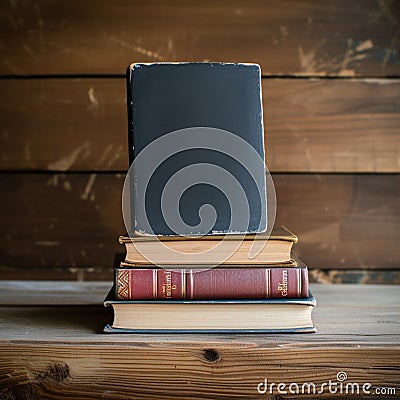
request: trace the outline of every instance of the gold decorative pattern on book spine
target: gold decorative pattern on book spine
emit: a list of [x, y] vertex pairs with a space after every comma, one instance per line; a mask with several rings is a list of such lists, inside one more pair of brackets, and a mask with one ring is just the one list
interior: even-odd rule
[[128, 299], [130, 296], [130, 286], [129, 281], [130, 271], [128, 270], [129, 271], [119, 270], [117, 274], [117, 288], [118, 298], [123, 299]]

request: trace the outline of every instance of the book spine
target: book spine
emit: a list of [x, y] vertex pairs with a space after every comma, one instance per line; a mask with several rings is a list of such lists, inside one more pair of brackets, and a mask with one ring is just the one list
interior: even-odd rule
[[185, 299], [189, 300], [228, 299], [255, 299], [278, 298], [299, 298], [308, 296], [308, 275], [307, 268], [295, 268], [272, 268], [220, 269], [216, 268], [208, 270], [184, 270], [180, 271], [163, 269], [116, 269], [116, 294], [118, 299], [125, 300], [169, 300], [180, 300]]

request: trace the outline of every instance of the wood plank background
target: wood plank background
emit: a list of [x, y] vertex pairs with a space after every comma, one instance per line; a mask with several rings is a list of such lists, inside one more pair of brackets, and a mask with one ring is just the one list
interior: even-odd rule
[[[121, 213], [121, 196], [124, 174], [90, 174], [4, 173], [0, 175], [1, 186], [8, 188], [2, 196], [2, 213], [8, 216], [2, 220], [0, 247], [3, 263], [20, 267], [35, 265], [62, 267], [78, 267], [85, 265], [93, 267], [104, 266], [110, 270], [114, 252], [124, 252], [117, 240], [119, 234], [124, 231]], [[278, 201], [277, 223], [285, 225], [295, 232], [300, 232], [300, 241], [295, 247], [296, 253], [313, 268], [397, 268], [400, 257], [398, 242], [400, 227], [398, 212], [400, 193], [400, 179], [398, 175], [363, 175], [273, 174]]]
[[296, 251], [312, 269], [319, 270], [400, 270], [400, 252], [397, 242], [400, 232], [400, 45], [400, 2], [365, 0], [255, 1], [222, 0], [208, 1], [159, 0], [130, 2], [25, 0], [0, 3], [0, 178], [2, 193], [0, 200], [0, 278], [83, 279], [110, 279], [113, 253], [122, 250], [115, 239], [124, 231], [120, 207], [121, 190], [127, 166], [127, 123], [124, 74], [126, 66], [132, 62], [177, 61], [203, 61], [258, 62], [262, 66], [265, 134], [268, 167], [273, 172], [278, 198], [277, 223], [284, 224], [301, 237]]
[[[263, 88], [265, 139], [268, 166], [272, 171], [299, 172], [400, 172], [400, 80], [347, 79], [343, 80], [319, 79], [263, 79]], [[127, 145], [127, 122], [124, 78], [114, 79], [65, 79], [0, 80], [0, 92], [9, 94], [0, 98], [3, 133], [0, 137], [0, 168], [4, 170], [101, 171], [124, 171], [128, 168]]]
[[148, 61], [228, 61], [257, 62], [262, 66], [263, 74], [286, 75], [399, 76], [399, 28], [400, 4], [396, 1], [355, 0], [350, 2], [346, 0], [305, 1], [281, 0], [268, 1], [258, 0], [208, 0], [198, 1], [173, 0], [166, 3], [161, 0], [127, 2], [120, 0], [109, 2], [102, 0], [83, 2], [76, 0], [62, 0], [55, 2], [49, 0], [25, 1], [2, 2], [0, 23], [2, 35], [0, 74], [8, 75], [55, 74], [122, 74], [129, 62]]

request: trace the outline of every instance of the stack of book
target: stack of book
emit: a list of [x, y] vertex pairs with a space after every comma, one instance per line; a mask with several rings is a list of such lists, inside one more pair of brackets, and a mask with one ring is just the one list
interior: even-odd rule
[[127, 70], [129, 169], [123, 191], [123, 216], [128, 235], [119, 239], [127, 247], [124, 261], [115, 263], [115, 285], [104, 304], [114, 308], [114, 322], [104, 330], [111, 332], [314, 332], [311, 314], [315, 299], [309, 294], [307, 268], [292, 258], [291, 250], [298, 237], [283, 228], [274, 230], [270, 236], [266, 233], [274, 224], [275, 206], [273, 185], [268, 185], [265, 167], [265, 159], [260, 66], [253, 64], [209, 63], [188, 63], [131, 64]]
[[[158, 238], [142, 236], [133, 237], [121, 236], [119, 241], [126, 246], [126, 257], [115, 265], [114, 286], [105, 302], [105, 306], [112, 306], [114, 311], [114, 323], [105, 327], [105, 332], [290, 332], [315, 332], [311, 317], [311, 311], [316, 302], [308, 290], [308, 274], [307, 267], [291, 256], [292, 245], [299, 239], [284, 227], [272, 231], [269, 241], [265, 235], [246, 235], [243, 240], [235, 239], [235, 235], [230, 235], [228, 240], [238, 240], [236, 251], [223, 263], [211, 268], [206, 265], [182, 265], [178, 257], [173, 264], [169, 258], [160, 267], [150, 263], [142, 255], [144, 245], [147, 256], [156, 257], [161, 261], [160, 254], [152, 254], [152, 250], [157, 251], [158, 239], [178, 253], [197, 253], [208, 249], [217, 241], [221, 240], [221, 236], [185, 237], [166, 237]], [[256, 239], [262, 248], [254, 258], [249, 256], [250, 248]]]

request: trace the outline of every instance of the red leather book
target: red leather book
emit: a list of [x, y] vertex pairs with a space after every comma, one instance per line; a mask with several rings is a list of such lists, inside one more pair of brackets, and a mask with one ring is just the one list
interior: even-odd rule
[[151, 299], [164, 300], [179, 300], [184, 299], [188, 300], [229, 299], [255, 299], [278, 298], [295, 298], [308, 297], [308, 273], [306, 267], [292, 267], [288, 268], [277, 267], [273, 268], [215, 268], [207, 270], [171, 270], [159, 268], [115, 269], [116, 295], [119, 300], [147, 300]]

